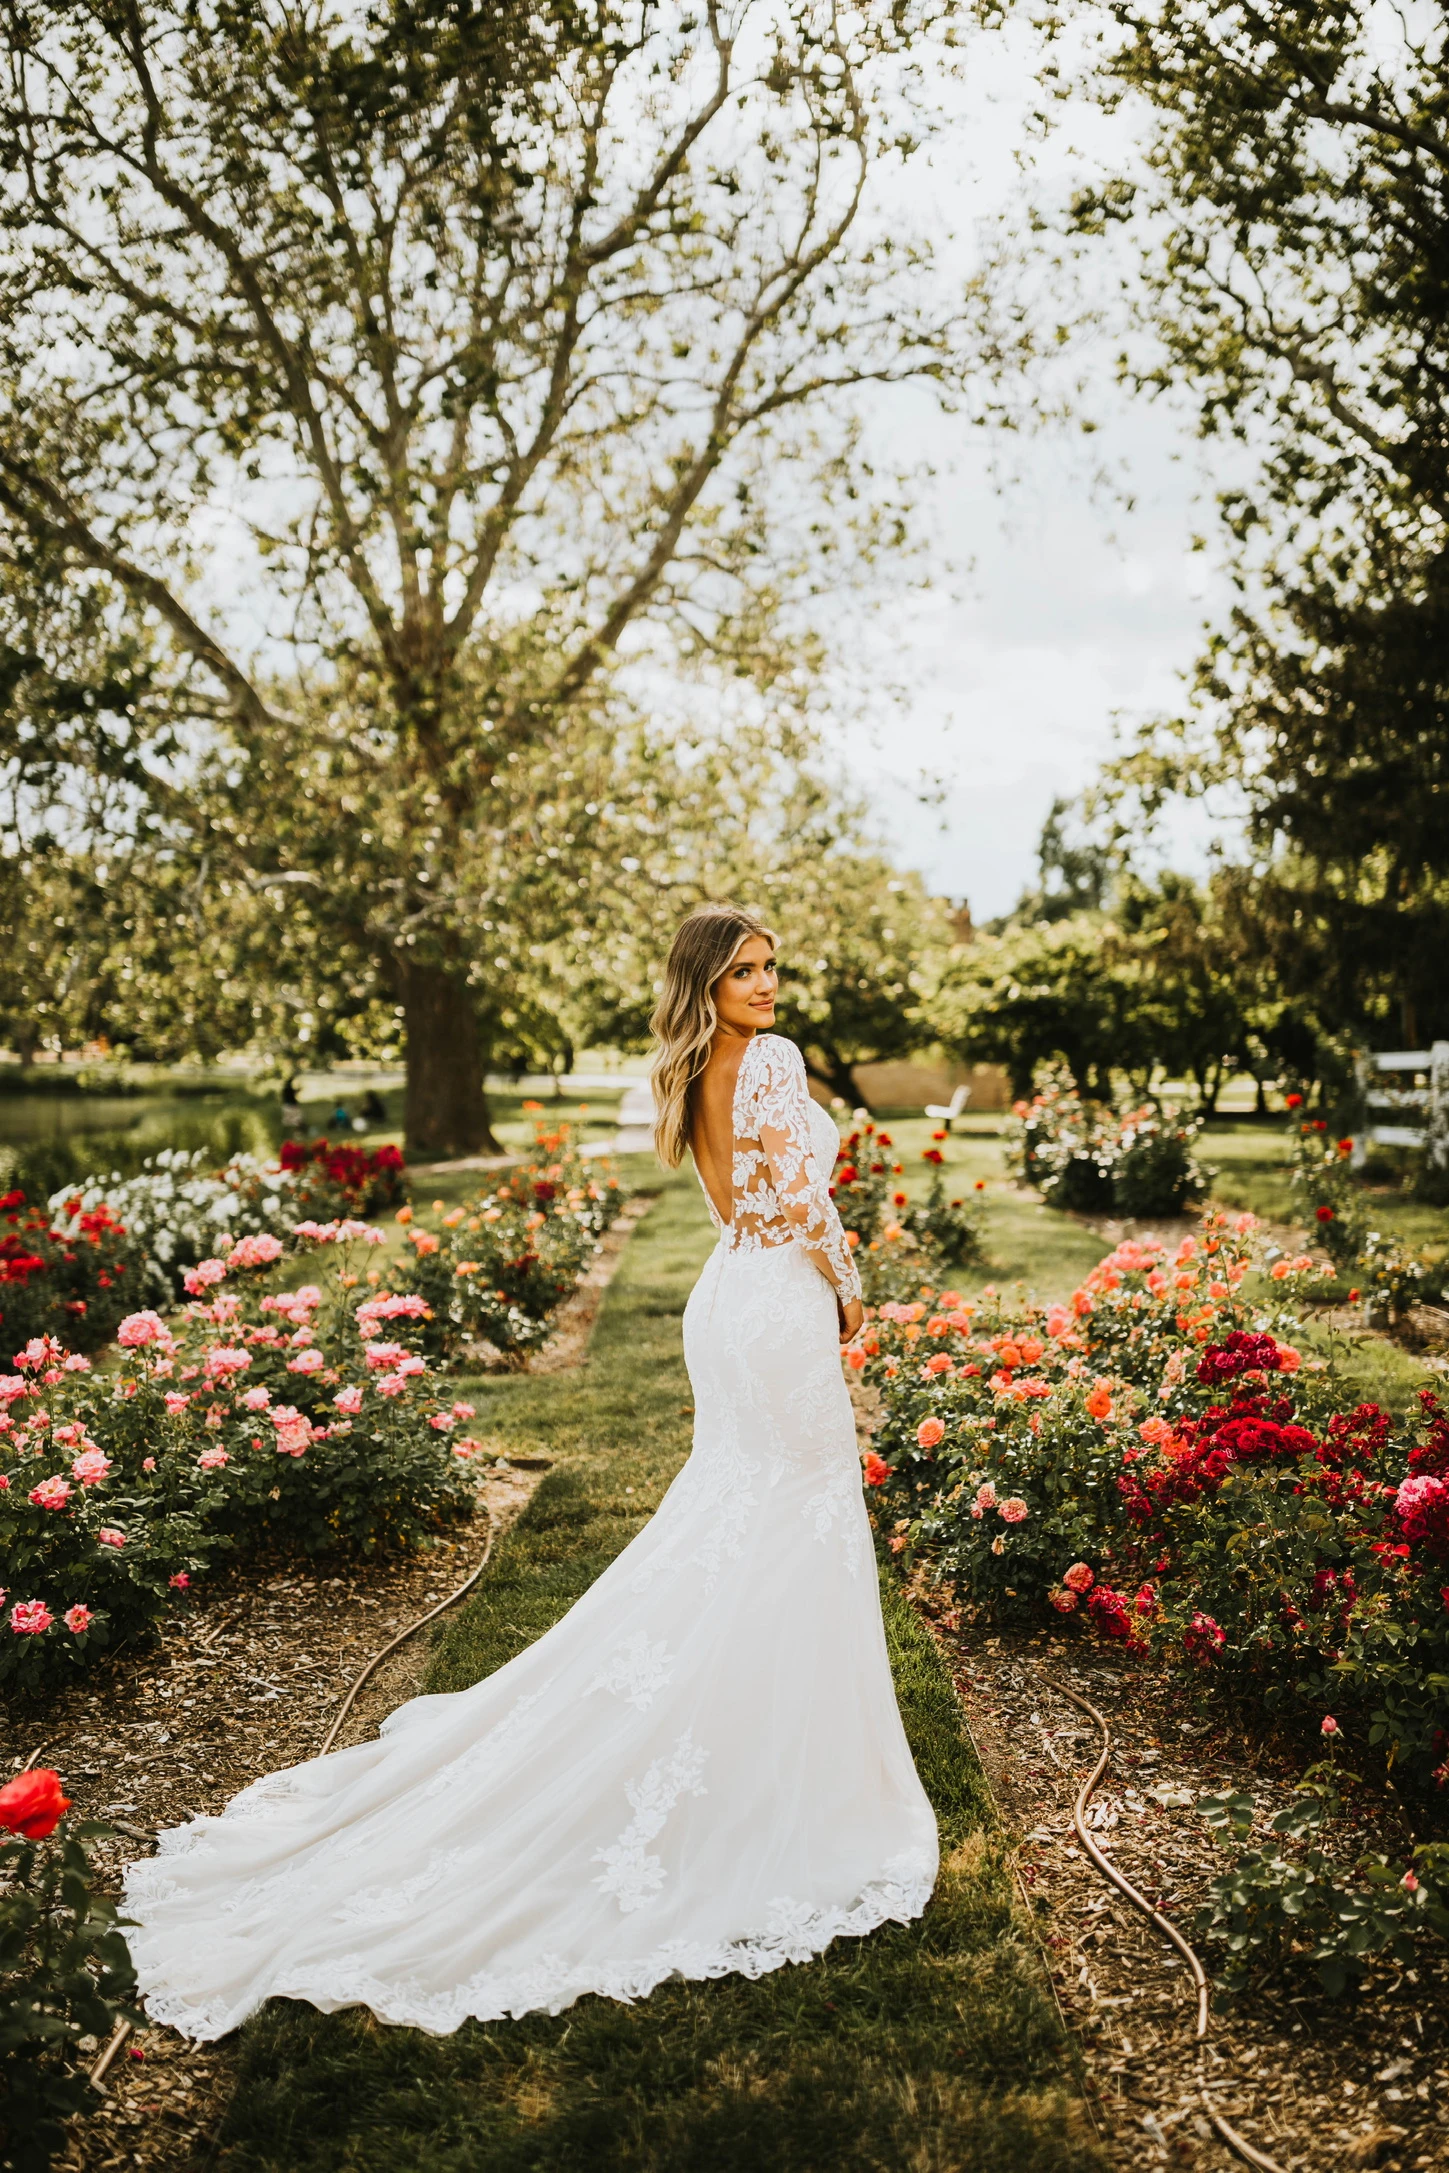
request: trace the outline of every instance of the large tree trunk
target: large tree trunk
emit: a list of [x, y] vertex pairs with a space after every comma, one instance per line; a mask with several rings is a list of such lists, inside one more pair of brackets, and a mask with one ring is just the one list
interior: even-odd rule
[[485, 1093], [483, 1052], [474, 1001], [463, 978], [440, 967], [397, 957], [394, 963], [395, 982], [403, 1009], [406, 1046], [405, 1134], [408, 1154], [415, 1159], [446, 1160], [482, 1151], [502, 1152], [492, 1132]]

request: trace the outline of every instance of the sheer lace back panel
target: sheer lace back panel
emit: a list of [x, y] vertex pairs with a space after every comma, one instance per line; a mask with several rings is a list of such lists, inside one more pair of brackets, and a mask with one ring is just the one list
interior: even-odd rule
[[809, 1096], [803, 1060], [794, 1045], [775, 1035], [760, 1035], [746, 1047], [737, 1079], [733, 1104], [732, 1211], [729, 1224], [723, 1223], [705, 1185], [705, 1196], [728, 1249], [743, 1252], [799, 1243], [844, 1302], [860, 1296], [860, 1280], [829, 1189], [838, 1143], [835, 1124]]

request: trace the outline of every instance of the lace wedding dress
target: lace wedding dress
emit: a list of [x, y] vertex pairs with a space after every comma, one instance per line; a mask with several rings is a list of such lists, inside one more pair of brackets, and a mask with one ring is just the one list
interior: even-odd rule
[[772, 1035], [746, 1047], [734, 1099], [733, 1214], [705, 1268], [683, 1318], [696, 1413], [693, 1451], [651, 1521], [562, 1621], [498, 1672], [459, 1694], [418, 1697], [389, 1717], [378, 1740], [260, 1779], [222, 1813], [161, 1834], [157, 1857], [130, 1866], [124, 1906], [147, 2011], [199, 2039], [221, 2036], [276, 1994], [329, 2010], [362, 2002], [381, 2020], [446, 2034], [466, 2019], [560, 2011], [587, 1992], [635, 2000], [669, 1977], [756, 1976], [924, 1908], [938, 1866], [935, 1821], [912, 1764], [892, 1689], [851, 1413], [839, 1362], [836, 1299], [860, 1288], [826, 1184], [838, 1142], [830, 1118], [809, 1100], [799, 1052]]

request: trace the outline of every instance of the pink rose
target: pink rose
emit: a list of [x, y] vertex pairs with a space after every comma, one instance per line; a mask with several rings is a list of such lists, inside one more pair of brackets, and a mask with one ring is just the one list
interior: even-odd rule
[[919, 1445], [925, 1449], [932, 1448], [942, 1440], [946, 1429], [941, 1419], [932, 1414], [922, 1421], [917, 1429], [916, 1438]]
[[91, 1370], [91, 1363], [88, 1357], [80, 1353], [71, 1353], [65, 1358], [62, 1371], [67, 1372], [87, 1372]]
[[1338, 1721], [1332, 1716], [1325, 1716], [1321, 1724], [1321, 1734], [1326, 1737], [1333, 1737], [1341, 1733]]
[[364, 1357], [369, 1367], [375, 1370], [385, 1370], [393, 1368], [397, 1363], [408, 1355], [405, 1347], [396, 1343], [377, 1342], [367, 1344], [364, 1349]]
[[226, 1264], [218, 1258], [208, 1258], [183, 1274], [183, 1286], [188, 1294], [194, 1297], [223, 1280], [226, 1274]]
[[222, 1468], [229, 1462], [228, 1452], [218, 1446], [205, 1449], [197, 1459], [198, 1467], [203, 1470], [210, 1470]]
[[243, 1237], [233, 1248], [227, 1259], [227, 1268], [250, 1268], [270, 1265], [280, 1257], [284, 1249], [280, 1239], [268, 1232]]
[[154, 1311], [148, 1309], [128, 1316], [120, 1324], [117, 1330], [117, 1340], [124, 1348], [141, 1348], [155, 1344], [164, 1350], [174, 1347], [174, 1342], [164, 1322]]
[[59, 1476], [50, 1476], [40, 1482], [30, 1493], [28, 1498], [32, 1505], [42, 1508], [54, 1510], [63, 1508], [72, 1491], [70, 1485]]
[[126, 1543], [126, 1535], [118, 1529], [113, 1527], [102, 1527], [97, 1534], [98, 1543], [119, 1549], [124, 1547]]
[[335, 1408], [345, 1413], [355, 1415], [362, 1407], [365, 1393], [359, 1384], [350, 1384], [339, 1391], [333, 1399]]
[[268, 1388], [258, 1385], [246, 1391], [241, 1400], [244, 1408], [254, 1411], [266, 1410], [270, 1402], [270, 1392]]
[[80, 1634], [88, 1628], [93, 1618], [92, 1612], [85, 1605], [77, 1603], [67, 1610], [62, 1619], [67, 1629], [74, 1634]]
[[997, 1496], [995, 1487], [992, 1482], [987, 1482], [978, 1487], [975, 1499], [976, 1506], [985, 1511], [997, 1507]]
[[224, 1379], [249, 1368], [251, 1364], [250, 1351], [235, 1347], [216, 1347], [206, 1352], [204, 1363], [207, 1376]]
[[1048, 1599], [1056, 1610], [1065, 1614], [1074, 1611], [1078, 1605], [1078, 1594], [1074, 1591], [1063, 1586], [1051, 1588], [1048, 1593]]
[[404, 1393], [407, 1385], [406, 1378], [400, 1373], [391, 1373], [379, 1377], [375, 1384], [379, 1392], [388, 1397], [395, 1397]]
[[156, 1460], [153, 1456], [149, 1456], [143, 1459], [142, 1468], [144, 1471], [151, 1472], [155, 1470], [156, 1466]]
[[110, 1474], [111, 1462], [99, 1448], [91, 1447], [76, 1457], [71, 1464], [72, 1476], [84, 1486], [91, 1486], [101, 1482]]
[[44, 1603], [40, 1599], [16, 1603], [11, 1611], [10, 1620], [12, 1631], [18, 1634], [41, 1634], [50, 1627], [54, 1618]]
[[171, 1575], [167, 1581], [170, 1588], [183, 1591], [189, 1588], [190, 1580], [189, 1574], [184, 1571], [179, 1571]]
[[323, 1352], [315, 1348], [307, 1348], [302, 1350], [288, 1363], [287, 1370], [304, 1375], [309, 1375], [320, 1371], [325, 1363]]
[[182, 1414], [190, 1405], [191, 1397], [188, 1393], [174, 1390], [166, 1392], [164, 1399], [165, 1410], [169, 1416], [176, 1417]]
[[1028, 1506], [1021, 1497], [1010, 1497], [1000, 1504], [999, 1512], [1004, 1521], [1011, 1525], [1025, 1520], [1028, 1515]]
[[1088, 1564], [1079, 1562], [1070, 1566], [1063, 1576], [1063, 1584], [1071, 1590], [1079, 1594], [1086, 1593], [1094, 1583], [1094, 1573]]
[[451, 1431], [455, 1423], [452, 1414], [447, 1412], [437, 1412], [432, 1415], [429, 1422], [431, 1427], [435, 1430], [444, 1431]]
[[27, 1394], [28, 1384], [21, 1374], [0, 1375], [0, 1402], [7, 1406]]
[[466, 1402], [456, 1401], [452, 1407], [452, 1412], [455, 1418], [462, 1420], [471, 1420], [476, 1414], [476, 1407]]

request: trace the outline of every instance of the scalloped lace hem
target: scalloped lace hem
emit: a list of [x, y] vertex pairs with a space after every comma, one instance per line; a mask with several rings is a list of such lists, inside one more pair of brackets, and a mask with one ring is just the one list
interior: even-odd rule
[[837, 1937], [867, 1935], [889, 1920], [904, 1924], [921, 1916], [935, 1885], [935, 1870], [922, 1865], [869, 1884], [851, 1908], [813, 1909], [784, 1897], [771, 1904], [771, 1923], [764, 1932], [713, 1945], [674, 1940], [637, 1959], [580, 1964], [545, 1955], [533, 1968], [508, 1975], [484, 1971], [449, 1993], [431, 1994], [415, 1983], [383, 1981], [366, 1968], [361, 1957], [343, 1958], [326, 1969], [283, 1976], [251, 1992], [233, 2007], [195, 2005], [165, 1987], [163, 1967], [146, 1962], [144, 1934], [131, 1942], [149, 2018], [197, 2040], [214, 2040], [237, 2028], [273, 1996], [305, 2000], [325, 2012], [352, 2005], [367, 2006], [379, 2022], [448, 2036], [467, 2019], [488, 2022], [538, 2012], [558, 2014], [588, 1993], [627, 2003], [645, 1998], [670, 1977], [696, 1981], [738, 1974], [754, 1980], [785, 1965], [815, 1960]]

